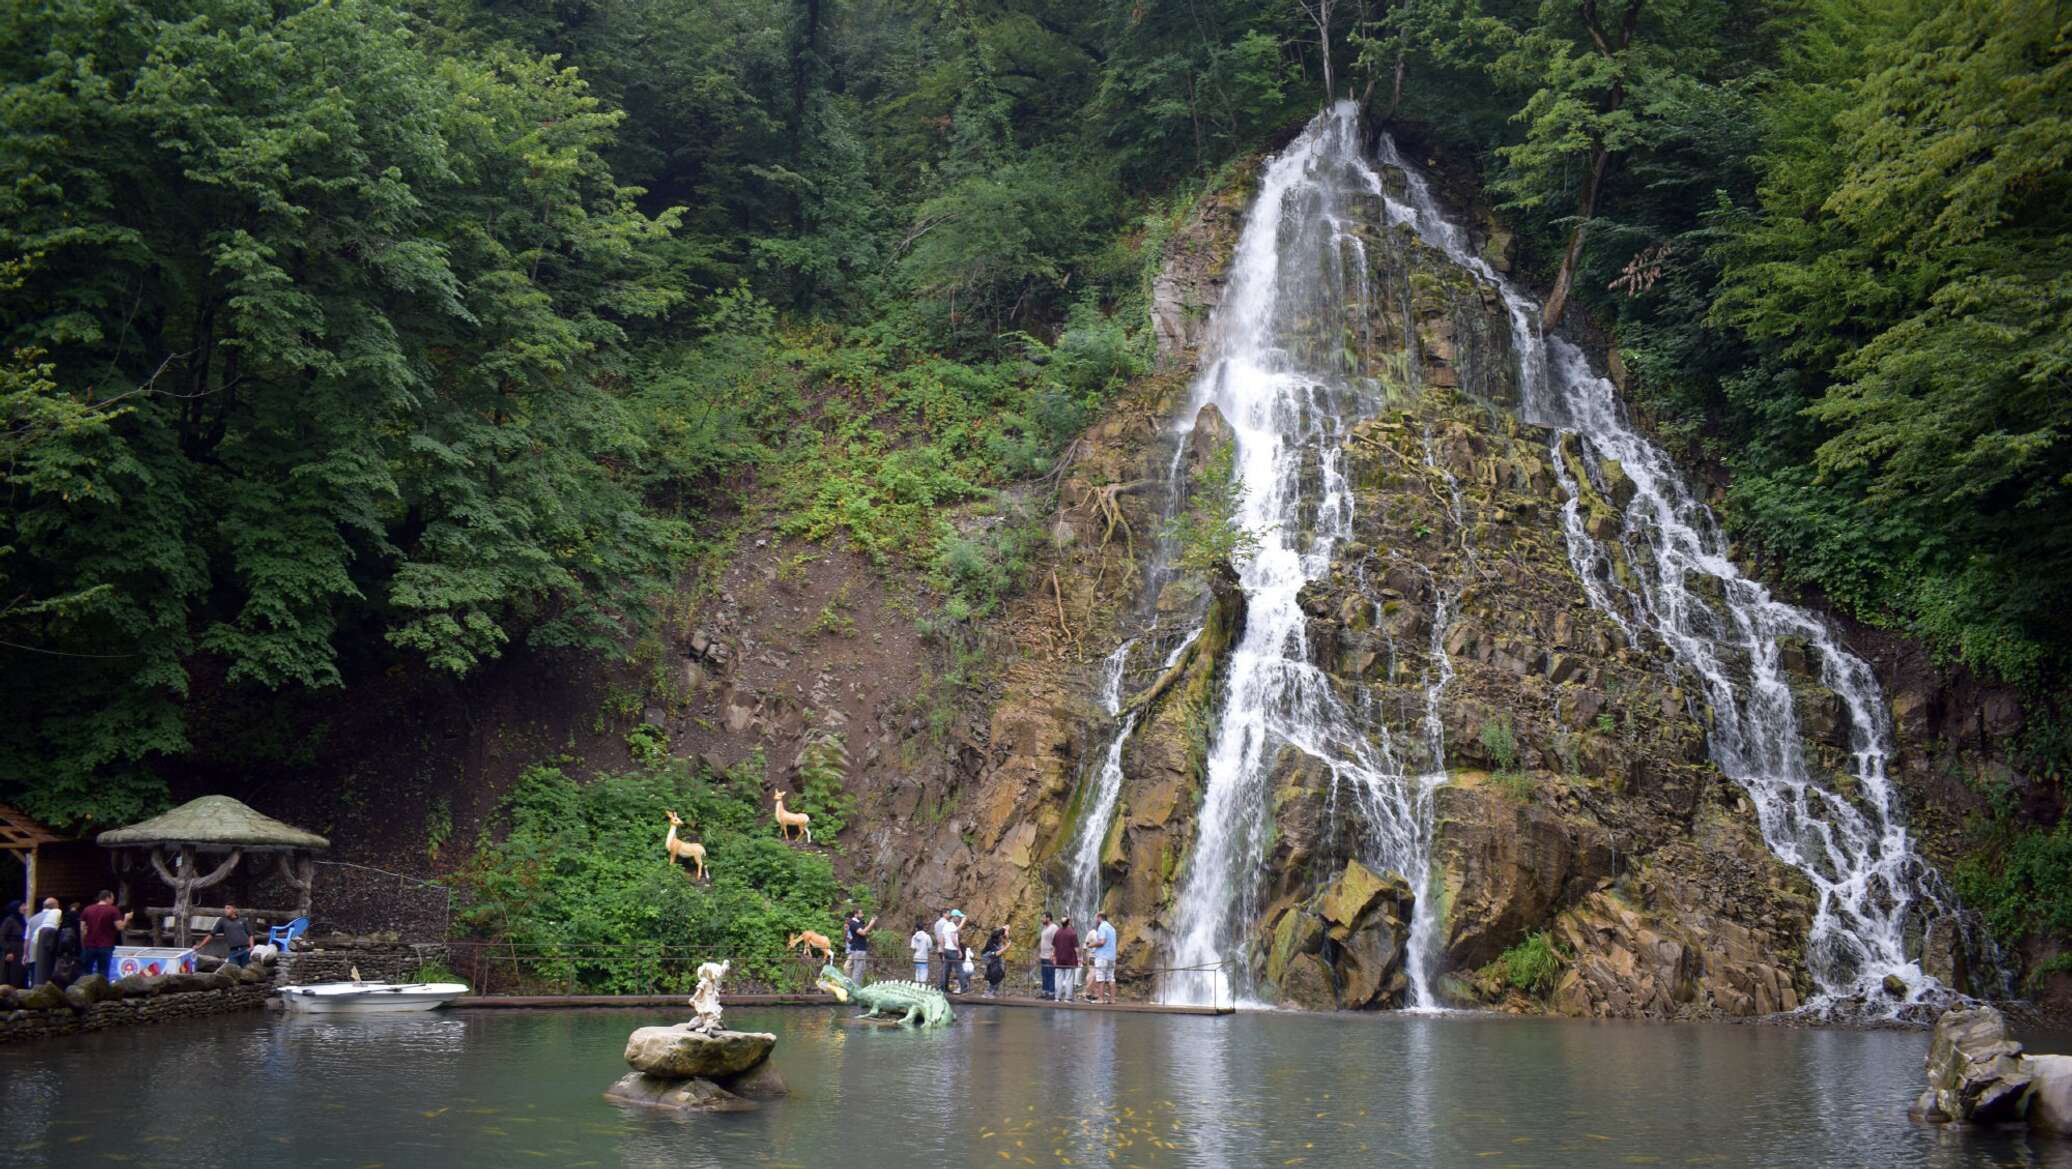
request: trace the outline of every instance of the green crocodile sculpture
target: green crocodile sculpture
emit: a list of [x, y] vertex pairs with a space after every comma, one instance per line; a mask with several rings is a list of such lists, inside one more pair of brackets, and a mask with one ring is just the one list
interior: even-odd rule
[[954, 1021], [954, 1013], [946, 996], [938, 990], [913, 981], [891, 980], [859, 985], [853, 982], [831, 964], [824, 966], [816, 982], [817, 986], [843, 1003], [853, 1001], [866, 1008], [864, 1018], [898, 1013], [902, 1024], [929, 1027], [941, 1026]]

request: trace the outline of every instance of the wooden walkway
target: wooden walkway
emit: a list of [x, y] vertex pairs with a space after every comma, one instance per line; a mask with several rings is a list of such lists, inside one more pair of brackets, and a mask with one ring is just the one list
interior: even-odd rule
[[[688, 1007], [687, 995], [467, 995], [448, 1002], [448, 1009], [680, 1009]], [[950, 995], [953, 1005], [1200, 1016], [1219, 1016], [1235, 1013], [1232, 1007], [1188, 1006], [1122, 1001], [1112, 1005], [1085, 1003], [1054, 1003], [1031, 997], [986, 998], [981, 996]], [[748, 994], [722, 994], [723, 1007], [796, 1006], [844, 1006], [825, 994]]]

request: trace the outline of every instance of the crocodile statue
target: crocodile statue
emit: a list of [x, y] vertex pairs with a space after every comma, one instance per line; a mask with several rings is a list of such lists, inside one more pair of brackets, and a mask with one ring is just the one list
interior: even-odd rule
[[838, 1002], [854, 1002], [867, 1008], [863, 1017], [879, 1017], [892, 1014], [901, 1014], [901, 1024], [934, 1027], [954, 1022], [954, 1013], [946, 996], [940, 991], [917, 982], [900, 980], [881, 981], [860, 985], [852, 981], [831, 964], [824, 966], [816, 982], [819, 988], [835, 997]]

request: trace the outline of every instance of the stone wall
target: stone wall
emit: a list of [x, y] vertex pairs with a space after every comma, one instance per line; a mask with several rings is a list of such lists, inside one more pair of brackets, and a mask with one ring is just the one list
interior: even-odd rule
[[[256, 971], [246, 976], [207, 974], [125, 978], [114, 984], [86, 979], [72, 989], [80, 992], [90, 980], [99, 983], [95, 995], [69, 994], [63, 1005], [25, 1008], [15, 1004], [29, 995], [9, 995], [0, 1005], [0, 1044], [95, 1031], [119, 1026], [207, 1016], [259, 1008], [273, 992], [273, 979]], [[82, 1005], [80, 1000], [98, 996], [106, 996]]]
[[448, 964], [449, 950], [443, 943], [409, 943], [378, 938], [318, 938], [315, 948], [295, 951], [278, 959], [279, 981], [285, 986], [349, 980], [355, 968], [364, 981], [412, 982], [420, 968], [429, 963]]

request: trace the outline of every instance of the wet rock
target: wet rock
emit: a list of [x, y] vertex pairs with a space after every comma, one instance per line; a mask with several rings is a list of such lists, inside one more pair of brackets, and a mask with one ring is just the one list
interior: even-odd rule
[[788, 1085], [771, 1060], [765, 1060], [747, 1071], [733, 1076], [719, 1078], [716, 1083], [727, 1091], [737, 1096], [753, 1099], [773, 1099], [789, 1095]]
[[1197, 413], [1192, 431], [1187, 440], [1187, 470], [1191, 479], [1217, 450], [1234, 442], [1234, 431], [1215, 404], [1205, 404]]
[[1954, 915], [1945, 915], [1932, 921], [1925, 932], [1922, 948], [1921, 967], [1925, 974], [1960, 994], [1971, 993], [1968, 951], [1960, 922]]
[[1890, 997], [1904, 999], [1908, 991], [1907, 982], [1897, 974], [1887, 974], [1882, 981], [1882, 991]]
[[1463, 773], [1460, 781], [1437, 790], [1434, 854], [1439, 863], [1445, 913], [1442, 928], [1445, 968], [1471, 968], [1487, 963], [1531, 929], [1612, 873], [1609, 835], [1596, 826], [1568, 822], [1556, 811], [1538, 803], [1520, 804], [1476, 776]]
[[2072, 1137], [2072, 1055], [2034, 1055], [2023, 1057], [2023, 1068], [2031, 1080], [2024, 1106], [2026, 1120], [2032, 1129], [2057, 1136]]
[[1351, 859], [1332, 881], [1300, 904], [1289, 907], [1272, 920], [1268, 933], [1266, 973], [1289, 1005], [1357, 1009], [1393, 1005], [1407, 984], [1401, 970], [1414, 898], [1405, 880], [1394, 874], [1378, 874]]
[[1286, 1005], [1311, 1010], [1330, 1010], [1338, 1006], [1329, 970], [1318, 956], [1313, 954], [1303, 954], [1295, 957], [1289, 964], [1280, 983], [1281, 998]]
[[724, 1031], [709, 1035], [693, 1031], [688, 1023], [673, 1026], [639, 1028], [629, 1037], [624, 1054], [627, 1063], [640, 1072], [664, 1079], [729, 1076], [744, 1072], [766, 1059], [776, 1040], [773, 1034]]
[[1610, 459], [1600, 461], [1599, 468], [1605, 491], [1613, 507], [1623, 513], [1637, 493], [1637, 487], [1618, 461]]
[[755, 1102], [730, 1092], [708, 1079], [670, 1079], [634, 1072], [622, 1078], [604, 1093], [605, 1097], [616, 1102], [669, 1112], [753, 1111], [759, 1106]]
[[1914, 1110], [1924, 1119], [1983, 1124], [2018, 1120], [2024, 1095], [2033, 1077], [2023, 1069], [2021, 1044], [2013, 1042], [2005, 1016], [1991, 1006], [1946, 1011], [1937, 1021], [1926, 1061], [1928, 1088]]

